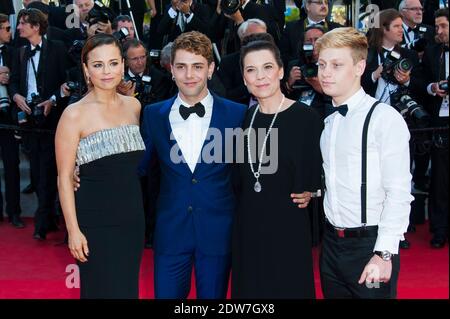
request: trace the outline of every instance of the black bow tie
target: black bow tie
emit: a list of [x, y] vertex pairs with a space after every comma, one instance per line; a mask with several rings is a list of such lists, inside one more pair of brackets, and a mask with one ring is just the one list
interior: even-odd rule
[[408, 27], [407, 29], [407, 33], [414, 32], [416, 31], [416, 28], [414, 28]]
[[34, 56], [36, 53], [36, 52], [41, 50], [41, 49], [40, 45], [38, 45], [33, 49], [31, 50], [29, 56], [30, 58]]
[[205, 114], [205, 107], [200, 102], [191, 107], [187, 107], [181, 104], [179, 110], [180, 114], [184, 120], [188, 119], [191, 114], [196, 113], [199, 117], [203, 117]]
[[338, 112], [343, 116], [345, 117], [348, 111], [348, 107], [346, 104], [335, 107], [332, 107], [334, 106], [328, 104], [326, 108], [326, 116], [328, 116], [332, 114], [337, 111]]

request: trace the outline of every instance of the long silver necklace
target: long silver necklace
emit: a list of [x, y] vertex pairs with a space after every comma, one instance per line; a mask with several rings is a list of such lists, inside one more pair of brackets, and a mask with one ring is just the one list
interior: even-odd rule
[[251, 133], [255, 117], [259, 109], [259, 103], [256, 107], [251, 120], [247, 137], [248, 143], [248, 155], [250, 167], [253, 174], [256, 180], [254, 187], [255, 192], [261, 192], [262, 188], [261, 184], [259, 181], [263, 156], [266, 148], [266, 144], [269, 136], [274, 124], [278, 114], [285, 100], [284, 94], [282, 100], [274, 116], [267, 132], [264, 139], [259, 158], [258, 170], [255, 172], [253, 165], [253, 161], [251, 155], [251, 149], [250, 140], [251, 142], [250, 133]]

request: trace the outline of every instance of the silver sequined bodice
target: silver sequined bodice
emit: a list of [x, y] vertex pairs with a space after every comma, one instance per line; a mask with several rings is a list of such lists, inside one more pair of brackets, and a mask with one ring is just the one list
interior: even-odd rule
[[76, 164], [78, 166], [91, 162], [104, 157], [117, 154], [143, 150], [145, 150], [145, 146], [140, 133], [138, 125], [126, 125], [102, 130], [93, 133], [81, 139], [79, 143], [77, 151]]

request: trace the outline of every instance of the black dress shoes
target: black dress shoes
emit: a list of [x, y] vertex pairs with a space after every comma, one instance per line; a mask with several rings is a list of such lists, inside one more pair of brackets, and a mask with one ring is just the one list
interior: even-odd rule
[[400, 248], [403, 249], [409, 249], [411, 244], [410, 243], [407, 239], [400, 241]]
[[19, 216], [12, 216], [14, 217], [10, 218], [10, 223], [16, 228], [20, 229], [25, 228], [25, 224], [24, 223]]
[[38, 232], [36, 232], [33, 234], [33, 238], [38, 241], [44, 241], [46, 239], [46, 235]]
[[431, 246], [434, 248], [443, 248], [445, 246], [446, 242], [446, 238], [443, 236], [434, 236], [430, 242]]

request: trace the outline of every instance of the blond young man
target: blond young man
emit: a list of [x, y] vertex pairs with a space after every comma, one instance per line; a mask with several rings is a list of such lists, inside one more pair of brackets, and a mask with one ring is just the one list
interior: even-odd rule
[[[409, 131], [401, 115], [389, 105], [381, 103], [373, 107], [378, 101], [365, 93], [361, 86], [361, 77], [365, 70], [368, 47], [366, 37], [353, 28], [340, 28], [328, 32], [315, 43], [319, 54], [319, 80], [325, 94], [332, 96], [333, 106], [325, 120], [325, 126], [321, 138], [321, 148], [326, 188], [324, 202], [326, 225], [320, 264], [322, 287], [325, 298], [395, 298], [399, 267], [399, 243], [407, 229], [411, 202], [413, 198], [410, 194], [411, 176], [409, 169]], [[369, 113], [371, 114], [367, 131], [367, 148], [363, 148], [363, 127]], [[364, 168], [363, 149], [367, 149], [366, 171]], [[365, 171], [367, 179], [366, 187], [362, 181]]]

